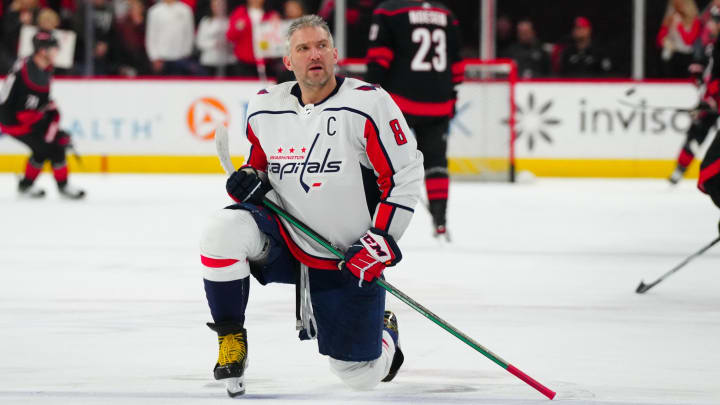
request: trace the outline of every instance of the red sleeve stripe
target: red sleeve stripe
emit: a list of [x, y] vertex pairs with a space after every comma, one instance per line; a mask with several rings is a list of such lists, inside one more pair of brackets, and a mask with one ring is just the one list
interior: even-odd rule
[[364, 135], [367, 143], [366, 150], [367, 155], [374, 169], [378, 172], [379, 176], [377, 182], [381, 192], [381, 199], [384, 200], [389, 196], [391, 191], [394, 186], [394, 178], [393, 180], [394, 171], [392, 164], [379, 136], [378, 131], [374, 124], [367, 118], [365, 125]]
[[374, 14], [384, 15], [391, 16], [404, 13], [415, 10], [420, 11], [431, 11], [440, 12], [449, 15], [450, 13], [448, 10], [440, 8], [435, 7], [431, 7], [427, 8], [420, 6], [413, 6], [409, 7], [400, 8], [395, 10], [389, 10], [377, 8], [374, 12]]
[[393, 217], [395, 213], [396, 207], [384, 203], [380, 203], [377, 210], [375, 223], [374, 225], [375, 227], [384, 231], [388, 231]]
[[716, 176], [720, 175], [720, 158], [708, 166], [702, 169], [701, 170], [698, 182], [698, 187], [702, 192], [707, 193], [705, 187], [705, 183]]
[[367, 63], [375, 63], [381, 66], [386, 69], [389, 69], [390, 65], [390, 62], [386, 60], [382, 59], [371, 59], [367, 61], [369, 62]]
[[252, 145], [249, 158], [248, 159], [248, 164], [258, 170], [267, 171], [267, 157], [260, 144], [249, 123], [248, 122], [247, 129], [247, 137]]
[[391, 48], [385, 47], [370, 47], [367, 52], [367, 58], [380, 59], [384, 59], [390, 61], [394, 59], [394, 52]]
[[316, 257], [304, 251], [294, 242], [285, 229], [279, 218], [275, 214], [273, 217], [277, 223], [279, 231], [293, 257], [302, 263], [313, 269], [330, 270], [338, 270], [338, 265], [339, 261], [331, 259]]
[[453, 75], [464, 75], [465, 71], [465, 64], [462, 62], [455, 62], [457, 63], [453, 63], [451, 67], [451, 71]]
[[394, 59], [394, 51], [387, 47], [373, 47], [368, 49], [367, 53], [367, 57], [368, 63], [376, 63], [386, 69], [388, 69], [392, 60]]
[[1, 132], [8, 134], [12, 136], [20, 136], [25, 135], [30, 132], [30, 127], [27, 125], [10, 125], [12, 126], [4, 125], [0, 125]]
[[42, 86], [32, 82], [29, 76], [27, 69], [27, 62], [22, 65], [21, 71], [21, 76], [25, 84], [30, 90], [43, 93], [49, 93], [49, 86]]
[[441, 116], [450, 116], [452, 113], [453, 106], [457, 100], [453, 99], [443, 102], [436, 103], [432, 102], [420, 102], [411, 100], [403, 97], [396, 94], [390, 93], [391, 96], [402, 112], [407, 114], [414, 115]]
[[212, 268], [221, 268], [225, 267], [230, 266], [240, 261], [236, 259], [218, 259], [207, 257], [201, 254], [201, 263], [205, 266]]
[[24, 110], [16, 113], [16, 117], [17, 121], [18, 121], [24, 125], [31, 125], [42, 119], [43, 113], [39, 111], [33, 110]]

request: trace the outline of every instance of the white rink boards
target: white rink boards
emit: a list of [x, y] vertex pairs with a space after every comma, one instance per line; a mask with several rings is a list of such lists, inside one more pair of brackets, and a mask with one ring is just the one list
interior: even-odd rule
[[[393, 284], [520, 369], [559, 393], [555, 401], [573, 404], [720, 404], [720, 293], [720, 247], [715, 247], [642, 297], [633, 292], [640, 280], [652, 281], [717, 236], [720, 213], [688, 180], [672, 190], [661, 180], [542, 180], [529, 184], [452, 183], [449, 223], [455, 242], [441, 247], [430, 237], [429, 216], [421, 208], [400, 244], [405, 259], [385, 274]], [[218, 404], [230, 401], [210, 374], [217, 355], [216, 338], [203, 323], [210, 320], [203, 292], [197, 244], [204, 217], [228, 203], [222, 175], [173, 176], [77, 175], [71, 179], [89, 191], [85, 202], [62, 201], [52, 188], [46, 201], [19, 201], [15, 196], [16, 177], [2, 173], [0, 189], [0, 404]], [[351, 392], [330, 372], [327, 360], [317, 354], [315, 344], [296, 340], [293, 288], [277, 285], [262, 287], [253, 280], [247, 321], [250, 363], [247, 373], [247, 395], [239, 400], [265, 404], [541, 404], [547, 399], [392, 297], [387, 305], [398, 313], [406, 363], [394, 381], [369, 392]], [[51, 188], [49, 176], [44, 173], [40, 183]]]

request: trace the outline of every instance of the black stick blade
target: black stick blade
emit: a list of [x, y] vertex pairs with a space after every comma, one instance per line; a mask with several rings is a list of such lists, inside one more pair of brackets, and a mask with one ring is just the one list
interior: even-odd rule
[[636, 293], [641, 294], [645, 292], [649, 289], [648, 285], [644, 284], [644, 283], [642, 280], [641, 282], [636, 289]]

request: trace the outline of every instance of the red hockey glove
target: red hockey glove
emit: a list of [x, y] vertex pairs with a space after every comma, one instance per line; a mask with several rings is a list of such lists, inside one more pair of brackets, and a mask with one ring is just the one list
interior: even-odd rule
[[370, 283], [381, 276], [383, 271], [386, 267], [393, 266], [401, 260], [402, 255], [393, 237], [385, 232], [375, 228], [371, 228], [357, 241], [351, 245], [346, 252], [344, 260], [340, 262], [339, 266], [341, 270], [351, 273], [355, 278], [359, 279], [358, 286], [362, 287], [363, 280]]
[[62, 130], [58, 130], [54, 141], [56, 144], [63, 147], [72, 148], [72, 141], [71, 134], [67, 132]]

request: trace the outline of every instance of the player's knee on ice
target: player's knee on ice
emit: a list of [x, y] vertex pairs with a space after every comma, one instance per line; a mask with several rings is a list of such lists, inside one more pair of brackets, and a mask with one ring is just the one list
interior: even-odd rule
[[200, 246], [201, 255], [207, 258], [220, 260], [225, 259], [233, 259], [238, 261], [227, 266], [207, 265], [203, 266], [204, 270], [204, 278], [211, 281], [230, 281], [244, 278], [249, 276], [250, 270], [247, 260], [256, 260], [260, 259], [267, 241], [267, 236], [260, 231], [252, 216], [248, 211], [241, 209], [223, 209], [213, 214], [209, 219], [201, 235]]
[[358, 362], [344, 361], [330, 358], [330, 367], [334, 374], [338, 376], [343, 382], [353, 389], [361, 391], [364, 390], [369, 390], [373, 388], [387, 375], [389, 368], [389, 362], [384, 357], [386, 356], [382, 356], [375, 360]]

